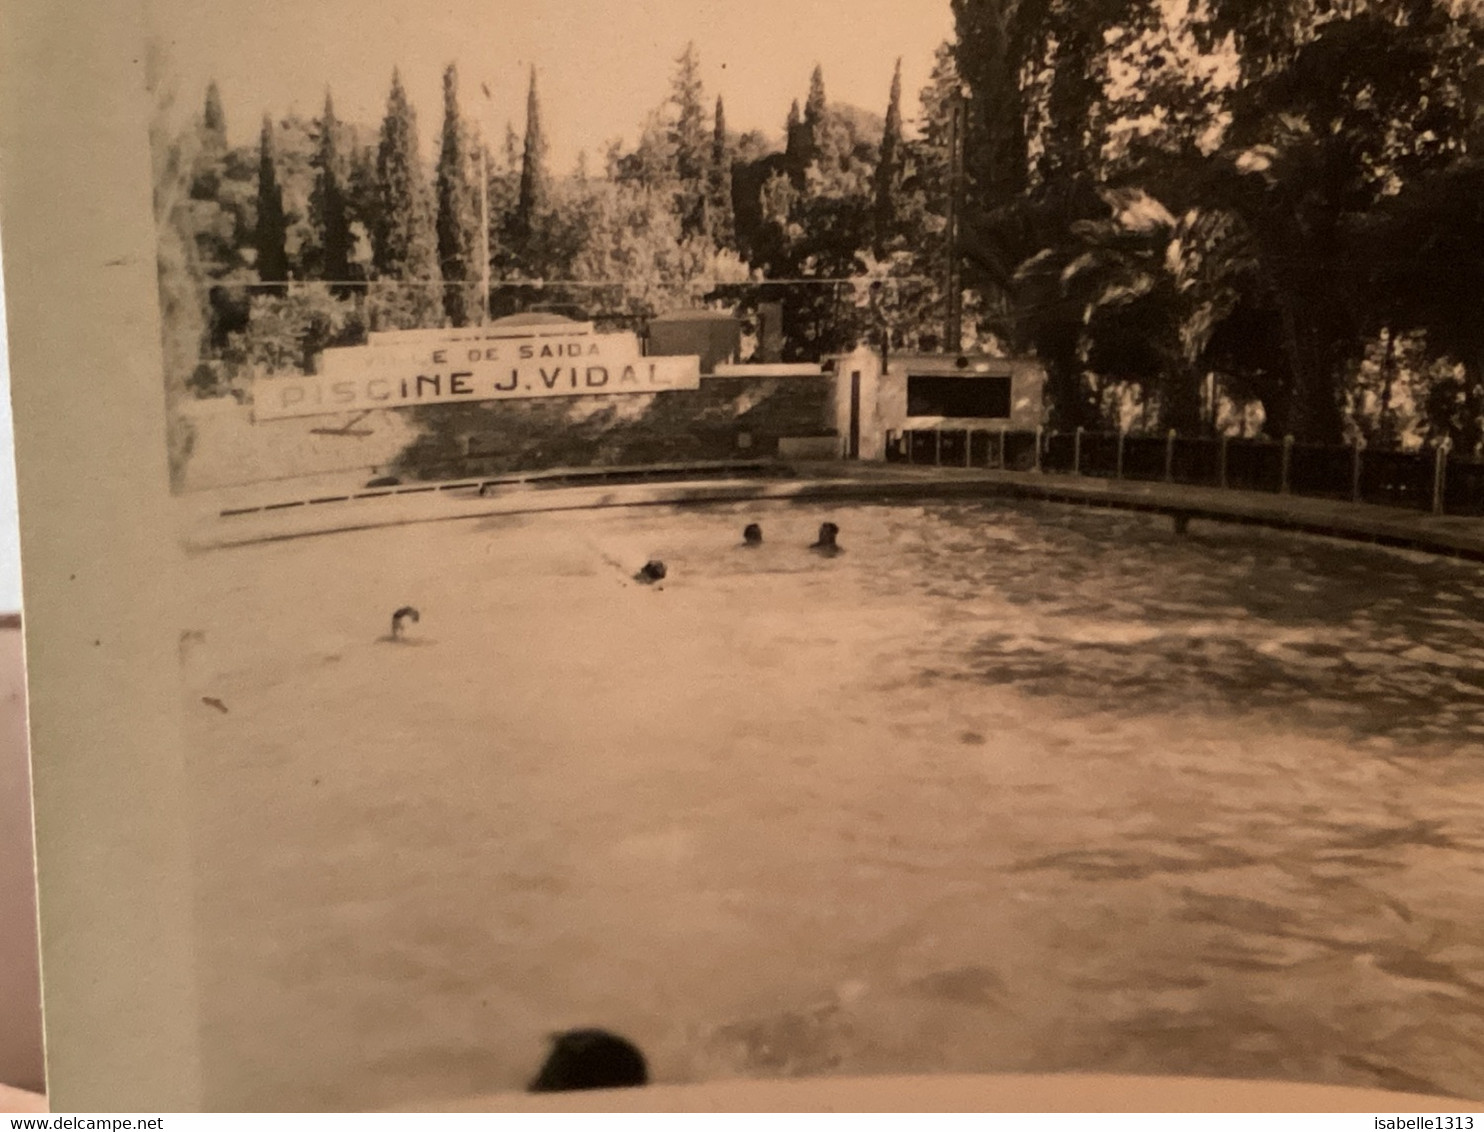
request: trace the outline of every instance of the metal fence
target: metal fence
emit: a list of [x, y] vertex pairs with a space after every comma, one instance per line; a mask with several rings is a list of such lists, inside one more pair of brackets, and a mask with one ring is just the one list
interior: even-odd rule
[[915, 464], [1045, 472], [1287, 494], [1369, 503], [1459, 515], [1484, 515], [1484, 461], [1453, 456], [1446, 444], [1411, 452], [1368, 450], [1362, 445], [1332, 446], [1228, 437], [1184, 437], [1172, 432], [1163, 437], [1086, 431], [1012, 430], [1002, 428], [913, 430], [886, 434], [887, 461]]

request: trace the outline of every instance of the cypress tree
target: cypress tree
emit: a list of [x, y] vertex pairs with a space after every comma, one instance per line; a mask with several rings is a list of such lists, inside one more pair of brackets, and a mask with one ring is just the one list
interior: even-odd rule
[[338, 283], [349, 280], [351, 255], [353, 243], [347, 208], [345, 172], [338, 148], [340, 125], [336, 119], [331, 94], [327, 91], [323, 114], [319, 126], [319, 143], [313, 163], [317, 175], [311, 201], [311, 215], [319, 234], [322, 251], [322, 278]]
[[676, 61], [677, 69], [672, 84], [671, 102], [676, 110], [668, 135], [677, 184], [676, 203], [684, 237], [704, 231], [708, 183], [709, 149], [704, 122], [703, 91], [696, 48], [692, 41]]
[[712, 238], [719, 248], [735, 247], [735, 220], [732, 195], [732, 176], [733, 156], [727, 131], [723, 99], [719, 94], [716, 100], [707, 196], [708, 225]]
[[807, 145], [805, 156], [806, 163], [815, 159], [819, 153], [825, 127], [826, 107], [826, 99], [822, 69], [817, 63], [811, 75], [810, 87], [803, 114], [803, 123]]
[[[957, 34], [954, 62], [969, 91], [967, 134], [964, 151], [971, 202], [986, 212], [1010, 202], [1026, 187], [1028, 179], [1028, 141], [1025, 128], [1026, 96], [1020, 85], [1021, 68], [1034, 56], [1042, 29], [1037, 15], [1046, 13], [1045, 6], [1017, 4], [1016, 0], [951, 0]], [[1081, 120], [1065, 125], [1082, 129]]]
[[791, 105], [786, 126], [786, 155], [792, 165], [799, 169], [808, 163], [808, 145], [797, 99], [795, 99]]
[[373, 263], [380, 277], [401, 280], [430, 280], [436, 278], [437, 250], [427, 188], [420, 165], [415, 112], [408, 100], [398, 73], [394, 72], [387, 110], [382, 126], [376, 166], [377, 214], [373, 231]]
[[214, 157], [225, 153], [227, 149], [226, 119], [219, 89], [216, 81], [212, 79], [207, 88], [202, 124], [202, 134], [203, 150]]
[[[437, 214], [436, 225], [439, 265], [445, 283], [465, 283], [479, 276], [478, 199], [471, 173], [472, 154], [468, 132], [461, 118], [457, 98], [457, 69], [451, 63], [444, 73], [444, 117], [442, 143], [437, 173]], [[443, 293], [445, 311], [454, 326], [466, 326], [474, 312], [470, 307], [474, 296], [464, 286], [444, 286]]]
[[521, 137], [513, 128], [513, 124], [507, 120], [505, 138], [502, 151], [503, 169], [507, 172], [513, 172], [518, 168], [521, 155]]
[[277, 181], [273, 126], [270, 118], [265, 114], [260, 137], [260, 154], [257, 202], [256, 263], [259, 279], [275, 292], [283, 293], [288, 277], [286, 242], [287, 231], [281, 188]]
[[897, 62], [890, 90], [889, 101], [875, 178], [874, 193], [874, 250], [877, 258], [881, 258], [895, 228], [898, 210], [897, 199], [901, 184], [903, 139], [900, 107], [901, 87], [901, 58]]
[[521, 165], [521, 172], [515, 222], [515, 234], [520, 241], [529, 240], [535, 230], [540, 216], [545, 211], [548, 192], [548, 175], [545, 167], [547, 147], [541, 127], [535, 68], [531, 69], [528, 97], [526, 129]]

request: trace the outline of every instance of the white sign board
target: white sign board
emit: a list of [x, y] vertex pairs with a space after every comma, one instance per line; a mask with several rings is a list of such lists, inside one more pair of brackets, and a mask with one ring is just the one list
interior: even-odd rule
[[643, 357], [635, 335], [583, 333], [535, 338], [469, 338], [454, 334], [420, 344], [403, 340], [363, 347], [325, 350], [316, 375], [259, 377], [253, 385], [253, 419], [265, 420], [447, 403], [573, 396], [644, 394], [700, 388], [698, 356]]

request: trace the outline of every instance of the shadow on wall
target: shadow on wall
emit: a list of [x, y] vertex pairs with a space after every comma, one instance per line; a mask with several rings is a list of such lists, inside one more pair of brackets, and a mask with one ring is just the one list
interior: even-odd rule
[[23, 646], [18, 617], [0, 618], [0, 1084], [37, 1092], [42, 1091], [44, 1076], [40, 978], [37, 935]]
[[800, 377], [704, 377], [699, 389], [639, 395], [490, 402], [468, 405], [438, 405], [406, 410], [422, 433], [397, 457], [396, 473], [406, 478], [532, 471], [553, 468], [775, 457], [780, 438], [833, 436], [835, 392], [832, 375]]
[[404, 411], [316, 416], [262, 422], [253, 420], [250, 406], [240, 405], [230, 398], [216, 398], [186, 403], [178, 411], [194, 439], [177, 489], [188, 491], [207, 490], [281, 477], [322, 475], [381, 466], [391, 462], [417, 435], [415, 424]]

